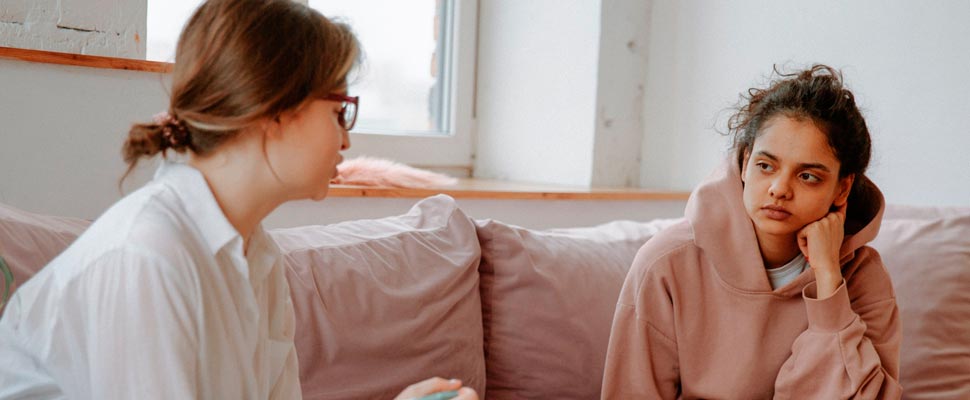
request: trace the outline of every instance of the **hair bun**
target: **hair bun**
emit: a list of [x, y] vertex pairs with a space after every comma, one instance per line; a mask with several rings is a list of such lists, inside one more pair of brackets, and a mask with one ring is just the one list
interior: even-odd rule
[[153, 116], [153, 122], [159, 126], [162, 130], [162, 134], [163, 142], [172, 148], [180, 148], [188, 145], [189, 133], [184, 122], [180, 120], [175, 116], [168, 112], [161, 112]]

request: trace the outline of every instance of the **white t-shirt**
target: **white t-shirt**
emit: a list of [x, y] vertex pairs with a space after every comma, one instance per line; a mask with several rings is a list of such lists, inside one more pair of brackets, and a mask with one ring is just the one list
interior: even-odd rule
[[223, 214], [201, 173], [188, 165], [165, 162], [150, 183], [115, 204], [87, 229], [71, 246], [16, 291], [0, 321], [0, 398], [143, 399], [301, 399], [294, 339], [295, 317], [279, 249], [260, 226], [254, 234], [245, 256], [242, 239]]
[[782, 287], [796, 279], [808, 266], [808, 264], [804, 256], [800, 252], [797, 256], [786, 264], [780, 267], [766, 270], [773, 290]]

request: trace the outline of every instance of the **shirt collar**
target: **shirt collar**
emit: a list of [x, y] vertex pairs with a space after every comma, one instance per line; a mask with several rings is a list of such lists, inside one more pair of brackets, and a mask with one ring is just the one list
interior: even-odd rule
[[262, 225], [256, 227], [250, 242], [248, 252], [246, 257], [250, 268], [250, 277], [251, 281], [256, 282], [263, 281], [281, 256], [281, 251], [277, 244], [265, 230]]
[[242, 238], [238, 232], [228, 220], [218, 204], [209, 186], [201, 172], [186, 164], [167, 160], [162, 162], [155, 174], [154, 180], [174, 188], [173, 192], [181, 201], [185, 211], [201, 234], [208, 247], [209, 251], [214, 255], [235, 238]]
[[780, 276], [789, 273], [793, 270], [797, 270], [800, 272], [804, 269], [807, 263], [805, 258], [802, 253], [798, 253], [794, 258], [784, 265], [776, 268], [770, 268], [766, 269], [770, 277], [771, 276]]
[[261, 281], [268, 275], [280, 256], [281, 250], [266, 232], [262, 225], [257, 225], [251, 238], [248, 251], [244, 257], [242, 249], [242, 238], [238, 231], [231, 225], [215, 198], [203, 174], [196, 169], [184, 163], [164, 160], [156, 172], [154, 179], [173, 188], [174, 194], [180, 199], [187, 215], [201, 234], [211, 254], [215, 255], [224, 249], [238, 253], [239, 260], [246, 260], [246, 264], [234, 263], [238, 271], [253, 282]]

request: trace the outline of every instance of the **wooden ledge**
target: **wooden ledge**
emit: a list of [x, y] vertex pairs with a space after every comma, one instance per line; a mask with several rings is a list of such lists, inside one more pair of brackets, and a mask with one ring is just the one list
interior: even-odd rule
[[609, 200], [686, 201], [690, 192], [660, 191], [632, 188], [590, 188], [518, 183], [477, 179], [461, 179], [457, 185], [444, 187], [421, 189], [385, 187], [372, 187], [345, 185], [332, 185], [329, 193], [330, 197], [366, 197], [389, 198], [422, 198], [439, 194], [445, 194], [457, 199], [534, 200]]
[[173, 67], [172, 63], [121, 58], [86, 55], [6, 47], [0, 47], [0, 58], [14, 59], [24, 61], [66, 65], [87, 67], [116, 69], [162, 73], [170, 73]]

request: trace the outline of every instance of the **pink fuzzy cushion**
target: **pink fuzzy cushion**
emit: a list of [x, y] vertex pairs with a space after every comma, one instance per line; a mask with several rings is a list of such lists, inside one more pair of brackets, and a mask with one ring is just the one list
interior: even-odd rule
[[457, 179], [441, 174], [415, 168], [389, 160], [369, 157], [360, 157], [344, 161], [338, 167], [338, 176], [332, 180], [332, 184], [338, 184], [383, 187], [418, 188], [427, 188], [453, 185], [457, 183]]
[[598, 399], [613, 315], [620, 290], [637, 250], [656, 233], [678, 220], [657, 220], [646, 223], [621, 221], [588, 228], [533, 230], [489, 220], [476, 222], [483, 253], [480, 272], [487, 371], [487, 399]]
[[942, 208], [891, 206], [886, 211], [878, 236], [871, 244], [879, 253], [892, 278], [902, 323], [903, 338], [900, 355], [900, 382], [904, 389], [904, 399], [970, 399], [970, 208], [947, 207]]
[[391, 399], [408, 385], [433, 376], [459, 379], [482, 394], [485, 387], [485, 372], [478, 271], [480, 249], [473, 224], [450, 197], [440, 195], [421, 200], [407, 214], [373, 220], [359, 220], [324, 226], [313, 226], [276, 230], [271, 233], [286, 254], [287, 273], [297, 318], [296, 344], [304, 399]]

